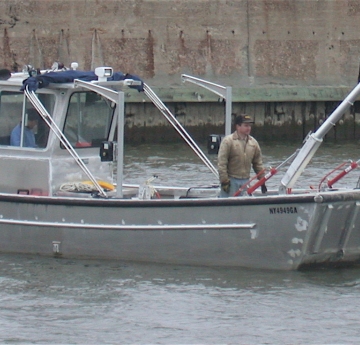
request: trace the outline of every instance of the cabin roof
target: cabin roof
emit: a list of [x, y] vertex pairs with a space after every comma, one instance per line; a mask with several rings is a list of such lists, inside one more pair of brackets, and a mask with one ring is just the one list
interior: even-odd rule
[[[143, 90], [143, 82], [137, 75], [124, 74], [121, 72], [116, 72], [106, 79], [99, 80], [98, 76], [92, 71], [62, 70], [60, 71], [43, 71], [39, 74], [34, 76], [29, 76], [29, 73], [25, 72], [16, 73], [12, 73], [10, 78], [6, 80], [0, 80], [0, 86], [19, 86], [19, 91], [23, 91], [27, 87], [31, 91], [36, 91], [42, 88], [75, 88], [74, 80], [81, 80], [102, 85], [116, 89], [122, 88], [125, 84], [132, 88], [136, 88], [139, 92]], [[139, 81], [138, 85], [130, 85], [123, 82], [129, 79]]]

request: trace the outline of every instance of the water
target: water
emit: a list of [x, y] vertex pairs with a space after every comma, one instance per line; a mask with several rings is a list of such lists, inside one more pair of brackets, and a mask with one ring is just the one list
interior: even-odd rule
[[1, 257], [0, 282], [1, 310], [0, 342], [12, 344], [28, 343], [47, 344], [210, 344], [356, 344], [360, 336], [359, 321], [360, 270], [356, 269], [301, 272], [287, 272], [178, 266], [128, 263], [109, 261], [85, 261], [9, 255]]
[[[0, 255], [0, 343], [11, 344], [250, 344], [357, 344], [360, 337], [360, 268], [291, 272], [146, 264], [99, 260], [73, 260], [32, 256]], [[198, 158], [184, 147], [175, 145], [164, 147], [159, 146], [135, 148], [127, 148], [125, 175], [128, 182], [136, 180], [140, 184], [154, 173], [159, 176], [158, 182], [180, 185], [182, 180], [195, 185], [217, 182], [206, 168], [200, 167]], [[323, 145], [298, 184], [317, 185], [325, 173], [348, 159], [359, 160], [358, 145]], [[281, 145], [267, 146], [262, 144], [265, 166], [276, 166], [294, 151], [296, 147]], [[356, 186], [359, 171], [353, 171], [338, 186]], [[281, 176], [276, 176], [267, 182], [269, 187], [277, 187]]]
[[[126, 155], [125, 159], [124, 180], [125, 183], [137, 183], [141, 184], [154, 175], [158, 176], [157, 180], [152, 183], [156, 184], [170, 184], [178, 186], [183, 186], [184, 184], [197, 185], [205, 185], [218, 184], [217, 180], [211, 172], [191, 150], [183, 145], [161, 146], [163, 145], [151, 145], [138, 148], [127, 147], [125, 151]], [[350, 160], [356, 161], [360, 159], [360, 146], [356, 144], [336, 145], [338, 144], [323, 144], [318, 150], [305, 171], [299, 179], [295, 187], [300, 187], [307, 188], [312, 187], [317, 188], [325, 175], [337, 167], [342, 163], [346, 163]], [[293, 144], [274, 144], [268, 145], [262, 144], [263, 159], [264, 167], [277, 167], [295, 152], [300, 147]], [[337, 183], [334, 187], [348, 187], [353, 188], [356, 186], [359, 175], [358, 171], [353, 171]], [[290, 163], [288, 163], [279, 169], [278, 173], [267, 182], [268, 187], [278, 189], [282, 177]], [[216, 167], [217, 161], [216, 154], [207, 156]], [[330, 176], [330, 178], [335, 177], [338, 172]], [[206, 147], [201, 148], [206, 152]]]

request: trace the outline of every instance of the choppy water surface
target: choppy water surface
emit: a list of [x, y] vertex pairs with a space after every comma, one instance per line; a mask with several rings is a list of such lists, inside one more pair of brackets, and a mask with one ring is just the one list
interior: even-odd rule
[[[360, 337], [360, 268], [290, 272], [145, 264], [111, 261], [58, 259], [33, 256], [0, 255], [0, 343], [15, 344], [195, 344], [358, 344]], [[141, 183], [154, 174], [159, 176], [158, 183], [181, 185], [181, 180], [194, 185], [217, 183], [207, 168], [201, 167], [198, 158], [184, 146], [152, 147], [128, 148], [126, 154], [125, 182]], [[298, 184], [317, 185], [325, 173], [348, 159], [359, 160], [359, 147], [355, 145], [338, 146], [324, 145]], [[265, 166], [277, 166], [297, 148], [281, 145], [266, 146], [262, 144]], [[360, 172], [354, 171], [338, 185], [355, 187]], [[277, 187], [282, 174], [267, 182], [270, 187]]]
[[[157, 180], [152, 183], [157, 184], [173, 184], [177, 186], [182, 186], [183, 184], [206, 185], [217, 184], [218, 182], [214, 175], [210, 171], [201, 161], [192, 150], [184, 145], [154, 145], [152, 146], [143, 146], [135, 148], [129, 147], [125, 150], [126, 155], [125, 160], [126, 167], [124, 168], [125, 183], [144, 183], [147, 179], [154, 175], [158, 176]], [[350, 160], [356, 161], [360, 159], [360, 144], [353, 144], [341, 145], [324, 143], [318, 150], [305, 171], [299, 179], [295, 187], [309, 188], [311, 186], [317, 188], [323, 177], [341, 164], [346, 163]], [[272, 143], [272, 144], [261, 144], [263, 155], [264, 167], [277, 167], [293, 154], [300, 147], [293, 145]], [[355, 187], [359, 177], [358, 171], [349, 174], [343, 179], [338, 182], [334, 187]], [[291, 161], [280, 168], [278, 173], [270, 179], [267, 183], [270, 188], [278, 188], [282, 177], [289, 165]], [[217, 155], [207, 155], [212, 162], [216, 167], [217, 161]], [[330, 178], [336, 176], [335, 172]], [[206, 151], [205, 147], [201, 148]]]

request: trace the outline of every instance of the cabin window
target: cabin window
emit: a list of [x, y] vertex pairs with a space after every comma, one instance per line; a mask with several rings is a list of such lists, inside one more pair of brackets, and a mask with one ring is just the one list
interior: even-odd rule
[[71, 95], [64, 126], [64, 134], [73, 147], [79, 148], [96, 147], [100, 147], [101, 142], [107, 140], [109, 133], [110, 127], [114, 112], [114, 104], [96, 93], [91, 91], [85, 92], [77, 92]]
[[[5, 91], [0, 91], [0, 146], [16, 146], [30, 148], [46, 148], [49, 132], [49, 128], [41, 117], [26, 98], [23, 93], [19, 92]], [[39, 94], [38, 96], [40, 100], [49, 113], [52, 114], [55, 101], [54, 95], [50, 94]]]

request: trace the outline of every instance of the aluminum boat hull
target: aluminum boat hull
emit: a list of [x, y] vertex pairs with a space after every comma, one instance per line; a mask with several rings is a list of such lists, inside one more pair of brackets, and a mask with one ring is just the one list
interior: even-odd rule
[[309, 266], [331, 264], [357, 263], [360, 258], [360, 230], [359, 223], [360, 190], [347, 191], [336, 191], [313, 194], [236, 198], [144, 200], [70, 198], [0, 194], [0, 253], [19, 253], [77, 257], [112, 259], [179, 264], [243, 267], [273, 269], [294, 270]]

